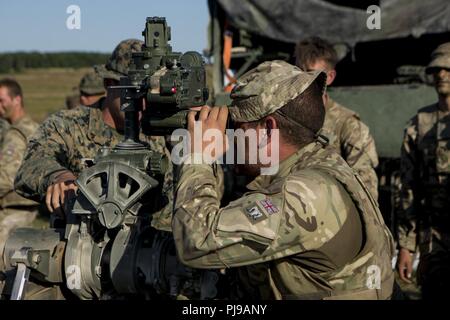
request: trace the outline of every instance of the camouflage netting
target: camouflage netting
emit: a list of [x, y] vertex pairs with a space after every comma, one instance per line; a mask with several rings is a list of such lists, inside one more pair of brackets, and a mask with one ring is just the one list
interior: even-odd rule
[[[450, 0], [383, 0], [377, 1], [381, 10], [381, 30], [367, 30], [366, 22], [370, 14], [364, 10], [331, 3], [333, 1], [316, 0], [217, 0], [233, 26], [269, 38], [292, 43], [309, 36], [318, 36], [334, 43], [344, 42], [352, 45], [356, 43], [361, 42], [404, 37], [412, 35], [418, 37], [424, 34], [450, 32]], [[348, 43], [351, 38], [352, 43]]]

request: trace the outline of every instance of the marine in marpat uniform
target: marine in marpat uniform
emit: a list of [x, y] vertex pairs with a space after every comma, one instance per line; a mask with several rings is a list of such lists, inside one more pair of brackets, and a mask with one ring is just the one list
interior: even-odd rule
[[[359, 177], [333, 149], [324, 147], [324, 140], [316, 135], [322, 126], [325, 112], [322, 97], [327, 74], [320, 72], [305, 72], [283, 61], [270, 61], [261, 64], [241, 77], [231, 94], [233, 101], [229, 111], [236, 127], [247, 131], [257, 129], [261, 138], [258, 153], [279, 147], [279, 163], [274, 158], [271, 167], [264, 167], [261, 162], [243, 165], [246, 173], [255, 179], [247, 186], [250, 191], [221, 209], [216, 170], [217, 163], [196, 163], [203, 158], [193, 150], [184, 160], [176, 190], [175, 211], [172, 228], [179, 257], [187, 265], [196, 268], [225, 268], [238, 267], [239, 293], [241, 297], [255, 299], [389, 299], [392, 294], [394, 278], [391, 263], [394, 241], [380, 214], [377, 204]], [[228, 113], [227, 107], [203, 107], [199, 116], [203, 130], [218, 129], [224, 135]], [[194, 126], [195, 114], [190, 113], [188, 124], [191, 137], [191, 146], [195, 143]], [[220, 144], [211, 148], [208, 142], [202, 142], [202, 150], [220, 150]], [[270, 175], [258, 175], [261, 169], [272, 170], [278, 166], [278, 170]], [[244, 159], [249, 159], [250, 144], [246, 144]], [[277, 128], [279, 133], [279, 145], [276, 137]]]
[[[92, 107], [80, 107], [73, 110], [63, 110], [49, 117], [38, 129], [36, 134], [30, 142], [22, 165], [19, 170], [15, 182], [15, 186], [18, 193], [27, 198], [45, 202], [50, 211], [61, 215], [68, 195], [74, 196], [77, 187], [75, 181], [79, 173], [88, 166], [86, 159], [94, 159], [101, 148], [112, 148], [123, 139], [124, 121], [124, 113], [120, 111], [120, 90], [108, 90], [106, 97], [101, 99]], [[105, 87], [118, 85], [120, 77], [127, 74], [132, 52], [140, 51], [143, 41], [130, 39], [122, 41], [115, 49], [105, 66], [97, 66], [98, 75], [104, 79]], [[141, 135], [141, 140], [149, 143], [152, 150], [170, 156], [163, 137], [151, 137]], [[165, 180], [162, 192], [163, 198], [169, 201], [172, 196], [172, 173], [169, 169], [165, 176]]]

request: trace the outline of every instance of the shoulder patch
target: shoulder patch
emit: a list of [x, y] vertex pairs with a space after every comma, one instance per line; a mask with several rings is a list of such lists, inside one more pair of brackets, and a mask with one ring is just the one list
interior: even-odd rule
[[275, 206], [271, 200], [267, 198], [267, 199], [260, 200], [259, 202], [265, 210], [270, 215], [276, 213], [280, 212], [279, 211], [278, 207]]
[[247, 217], [250, 221], [252, 224], [257, 223], [266, 219], [267, 217], [256, 202], [254, 202], [249, 206], [245, 208], [244, 212]]

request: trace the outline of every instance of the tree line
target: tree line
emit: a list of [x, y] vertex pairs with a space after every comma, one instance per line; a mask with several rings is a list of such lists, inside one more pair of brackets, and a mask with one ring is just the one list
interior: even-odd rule
[[31, 68], [76, 68], [89, 67], [96, 64], [105, 64], [110, 54], [91, 52], [58, 52], [52, 53], [30, 52], [15, 52], [13, 53], [0, 53], [0, 73], [19, 72], [24, 69]]

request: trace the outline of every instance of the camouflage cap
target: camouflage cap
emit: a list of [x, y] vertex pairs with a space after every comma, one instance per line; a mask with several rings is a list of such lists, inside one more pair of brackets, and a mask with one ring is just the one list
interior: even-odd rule
[[120, 77], [127, 75], [133, 52], [141, 51], [142, 46], [144, 42], [140, 40], [134, 39], [128, 39], [119, 43], [115, 49], [105, 65], [98, 65], [94, 67], [98, 75], [99, 75], [103, 78], [113, 79], [116, 80], [120, 80]]
[[432, 53], [431, 57], [431, 61], [427, 67], [425, 72], [429, 73], [433, 72], [433, 69], [440, 68], [450, 68], [450, 42], [449, 42], [442, 44], [435, 49]]
[[100, 95], [105, 93], [105, 90], [103, 82], [103, 78], [98, 75], [99, 74], [92, 72], [90, 72], [85, 75], [84, 75], [80, 81], [79, 88], [80, 93], [84, 95]]
[[317, 79], [320, 81], [320, 87], [325, 91], [326, 81], [326, 74], [320, 71], [306, 72], [295, 66], [280, 60], [275, 60], [262, 63], [239, 78], [237, 84], [233, 89], [231, 93], [232, 104], [229, 110], [233, 120], [239, 122], [249, 122], [259, 120], [283, 107], [290, 101], [295, 98], [303, 92]]

